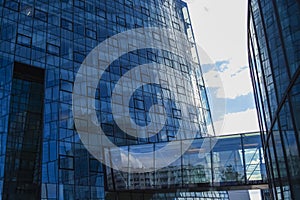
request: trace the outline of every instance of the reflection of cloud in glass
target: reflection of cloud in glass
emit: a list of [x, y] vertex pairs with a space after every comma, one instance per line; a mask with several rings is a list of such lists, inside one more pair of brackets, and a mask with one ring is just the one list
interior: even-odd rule
[[[179, 158], [189, 147], [195, 137], [208, 136], [207, 125], [211, 123], [202, 76], [199, 66], [190, 52], [192, 48], [185, 34], [174, 30], [154, 28], [141, 28], [123, 32], [107, 39], [91, 51], [82, 64], [77, 74], [73, 91], [73, 111], [75, 124], [81, 140], [89, 152], [100, 161], [113, 168], [126, 171], [130, 170], [145, 171], [153, 171], [167, 166]], [[128, 66], [120, 72], [119, 68], [113, 63], [121, 56], [140, 49], [156, 49], [180, 56], [179, 64], [172, 67], [167, 62], [163, 63], [156, 62], [142, 63], [137, 62], [135, 66]], [[110, 138], [112, 127], [121, 139], [125, 138], [138, 139], [149, 138], [164, 130], [166, 126], [165, 134], [159, 136], [160, 142], [165, 141], [159, 145], [155, 145], [155, 150], [150, 146], [149, 150], [129, 147], [125, 148], [119, 148], [120, 142], [116, 142]], [[162, 93], [162, 105], [151, 96], [147, 101], [146, 95], [156, 95]], [[209, 150], [215, 145], [205, 140], [203, 145]], [[171, 40], [176, 40], [176, 49], [172, 45]], [[142, 95], [134, 95], [143, 88]], [[183, 139], [190, 139], [183, 143], [177, 141]], [[130, 105], [134, 105], [137, 110], [130, 109]], [[116, 40], [123, 46], [114, 45]], [[139, 108], [143, 108], [145, 112], [138, 112]], [[161, 87], [154, 87], [150, 84], [156, 84]], [[155, 158], [155, 170], [152, 162]], [[101, 149], [106, 151], [104, 156]], [[98, 98], [95, 100], [95, 93]], [[145, 114], [150, 116], [145, 118]], [[169, 140], [161, 140], [165, 138]]]

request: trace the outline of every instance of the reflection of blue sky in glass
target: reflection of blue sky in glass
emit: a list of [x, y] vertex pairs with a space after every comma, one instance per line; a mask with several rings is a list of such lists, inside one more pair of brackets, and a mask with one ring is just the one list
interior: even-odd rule
[[[206, 153], [202, 146], [204, 139], [195, 139], [187, 151], [177, 160], [168, 167], [160, 169], [155, 172], [156, 177], [162, 177], [166, 174], [172, 174], [172, 179], [157, 179], [162, 187], [175, 185], [180, 188], [183, 182], [192, 184], [211, 183], [217, 184], [228, 183], [227, 187], [232, 184], [237, 184], [241, 186], [247, 184], [252, 181], [258, 183], [266, 179], [266, 173], [263, 159], [261, 159], [262, 151], [259, 133], [218, 137], [217, 143], [212, 150], [212, 154]], [[129, 157], [130, 163], [134, 163], [141, 168], [143, 167], [143, 163], [139, 161], [141, 157], [143, 157], [142, 153], [148, 152], [150, 150], [162, 148], [165, 144], [160, 142], [161, 143], [132, 145], [128, 146], [129, 150], [134, 152], [136, 152]], [[126, 173], [121, 172], [115, 173], [116, 177], [108, 176], [108, 181], [111, 182], [113, 177], [118, 185], [124, 183], [132, 184], [130, 187], [133, 189], [137, 188], [142, 189], [145, 187], [144, 183], [136, 182], [138, 183], [132, 185], [135, 180], [139, 180], [146, 175], [143, 173], [133, 173], [129, 178]], [[118, 163], [120, 168], [127, 168], [129, 163], [128, 158], [124, 157], [124, 152], [119, 151], [119, 148], [111, 148], [112, 157], [112, 161]], [[154, 155], [151, 159], [146, 160], [147, 164], [148, 165], [154, 168], [156, 167], [156, 160]], [[172, 150], [164, 153], [164, 157], [170, 157], [174, 156]], [[173, 148], [177, 148], [187, 141], [181, 141]], [[147, 187], [155, 188], [154, 184]], [[147, 176], [153, 175], [151, 171], [148, 175]], [[238, 176], [231, 176], [235, 174], [236, 172]], [[195, 185], [191, 185], [191, 187], [198, 187]], [[117, 181], [122, 179], [122, 181]], [[247, 183], [245, 182], [247, 178]]]

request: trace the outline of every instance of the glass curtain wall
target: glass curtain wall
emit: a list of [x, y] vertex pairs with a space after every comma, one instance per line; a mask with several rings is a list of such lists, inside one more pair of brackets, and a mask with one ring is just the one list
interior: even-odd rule
[[[134, 28], [153, 27], [168, 28], [172, 31], [179, 31], [187, 35], [187, 40], [195, 47], [193, 36], [186, 3], [180, 0], [85, 0], [64, 0], [58, 1], [32, 0], [0, 0], [0, 88], [1, 109], [0, 114], [0, 135], [1, 139], [0, 158], [0, 192], [4, 199], [9, 177], [7, 173], [10, 162], [9, 146], [13, 114], [11, 110], [20, 101], [13, 98], [15, 87], [22, 87], [24, 93], [28, 93], [29, 88], [24, 86], [28, 82], [16, 83], [12, 76], [17, 63], [44, 70], [45, 74], [42, 91], [34, 91], [45, 95], [38, 97], [43, 99], [42, 125], [43, 132], [34, 140], [41, 141], [36, 144], [41, 146], [40, 151], [34, 150], [35, 159], [41, 159], [41, 165], [37, 183], [41, 188], [39, 192], [41, 199], [105, 199], [104, 173], [102, 164], [90, 155], [82, 143], [76, 131], [72, 114], [72, 90], [75, 76], [83, 61], [90, 51], [106, 39], [114, 35]], [[176, 81], [173, 86], [180, 96], [184, 96], [180, 81], [182, 76], [189, 77], [195, 75], [191, 81], [197, 82], [197, 93], [192, 95], [199, 104], [196, 109], [191, 110], [191, 119], [184, 119], [193, 121], [197, 139], [207, 135], [208, 130], [206, 126], [211, 125], [210, 113], [198, 58], [195, 53], [193, 60], [158, 49], [141, 49], [126, 54], [120, 57], [112, 63], [104, 78], [99, 81], [98, 92], [99, 105], [97, 109], [98, 118], [107, 135], [115, 145], [143, 144], [176, 140], [176, 134], [182, 118], [180, 109], [172, 98], [171, 92], [155, 85], [147, 85], [138, 89], [133, 96], [130, 106], [131, 117], [139, 125], [147, 124], [147, 113], [151, 104], [160, 103], [168, 109], [168, 117], [167, 124], [161, 132], [153, 137], [147, 138], [135, 138], [127, 135], [118, 128], [113, 120], [111, 109], [109, 104], [111, 92], [119, 78], [125, 73], [136, 66], [147, 63], [153, 63], [164, 64], [178, 71]], [[176, 41], [172, 41], [176, 50]], [[30, 169], [35, 170], [36, 164]], [[196, 70], [191, 72], [193, 66]]]
[[296, 0], [283, 1], [279, 0], [262, 1], [256, 0], [250, 0], [248, 10], [249, 14], [248, 29], [248, 43], [249, 61], [259, 120], [269, 180], [270, 192], [274, 199], [299, 199], [300, 180], [299, 133], [300, 120], [299, 116], [300, 94], [300, 10], [300, 3]]

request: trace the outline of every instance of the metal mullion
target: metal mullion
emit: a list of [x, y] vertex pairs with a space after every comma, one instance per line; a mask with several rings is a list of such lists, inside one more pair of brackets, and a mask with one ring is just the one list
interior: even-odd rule
[[[266, 168], [269, 176], [268, 178], [269, 182], [269, 187], [271, 186], [270, 190], [272, 198], [275, 197], [276, 197], [277, 200], [277, 196], [274, 194], [273, 193], [273, 189], [271, 184], [270, 186], [271, 181], [270, 174], [273, 178], [274, 181], [274, 176], [273, 172], [269, 167], [273, 168], [273, 166], [271, 162], [270, 163], [267, 155], [266, 152], [270, 150], [268, 148], [267, 150], [265, 144], [269, 143], [266, 141], [264, 141], [263, 146], [263, 148], [265, 160], [269, 165], [268, 164]], [[260, 45], [258, 41], [257, 35], [256, 24], [254, 19], [253, 12], [251, 5], [251, 1], [249, 1], [249, 23], [252, 19], [253, 26], [253, 30], [255, 33], [255, 38], [257, 42], [257, 50], [259, 54], [259, 58], [261, 65], [260, 67], [262, 67], [262, 61], [260, 49]], [[263, 85], [265, 92], [267, 95], [268, 93], [266, 86], [264, 71], [262, 70], [261, 69]], [[254, 58], [256, 69], [256, 76], [258, 80], [259, 78], [257, 68], [256, 60], [255, 57]], [[268, 125], [267, 127], [265, 112], [264, 112], [263, 116], [266, 129], [268, 129]], [[262, 92], [260, 86], [259, 88], [259, 90], [261, 99], [262, 101]], [[267, 101], [267, 107], [269, 110], [270, 111], [270, 108], [269, 101]], [[262, 107], [263, 111], [265, 107], [261, 101]], [[252, 49], [254, 49], [253, 46], [252, 42]], [[268, 137], [268, 131], [267, 133], [267, 139]], [[253, 55], [254, 56], [255, 56], [255, 51]], [[261, 10], [258, 11], [261, 13]], [[258, 82], [259, 87], [260, 85]], [[262, 113], [258, 114], [261, 115], [261, 114]], [[270, 116], [270, 112], [269, 113]]]
[[[256, 107], [259, 111], [258, 115], [259, 119], [261, 134], [262, 144], [264, 144], [266, 143], [265, 138], [263, 134], [265, 134], [265, 130], [263, 128], [263, 123], [265, 124], [265, 128], [267, 128], [266, 118], [265, 113], [265, 107], [262, 105], [260, 109], [260, 103], [262, 104], [262, 93], [260, 86], [261, 86], [259, 83], [257, 88], [255, 83], [253, 83], [255, 98]], [[264, 166], [266, 167], [265, 168], [268, 176], [267, 178], [269, 183], [269, 192], [271, 189], [271, 192], [273, 195], [271, 196], [273, 200], [274, 196], [273, 192], [273, 191], [271, 183], [271, 178], [272, 176], [274, 181], [274, 175], [272, 174], [272, 170], [270, 170], [268, 164]], [[250, 70], [252, 74], [251, 73], [252, 80], [256, 81], [255, 78], [256, 76], [257, 80], [258, 81], [259, 81], [259, 77], [257, 69], [256, 59], [254, 58], [253, 57], [255, 69], [256, 75], [255, 77], [254, 73], [253, 66], [250, 65]], [[265, 161], [265, 163], [269, 163], [272, 169], [272, 163], [270, 163], [268, 158], [267, 153], [268, 150], [263, 147], [262, 148], [263, 154]], [[254, 56], [255, 54], [252, 40], [250, 41], [251, 45], [251, 49]], [[261, 157], [261, 150], [259, 150], [260, 154]], [[249, 34], [249, 37], [251, 37], [251, 34]], [[260, 95], [260, 100], [259, 98]]]
[[[266, 85], [265, 74], [263, 69], [261, 69], [263, 85], [265, 91], [267, 102], [267, 107], [269, 111], [269, 115], [271, 118], [270, 104], [268, 92]], [[268, 139], [269, 141], [270, 135], [269, 128], [267, 125], [266, 120], [265, 120], [265, 124], [267, 131], [267, 137], [263, 144], [263, 148], [264, 150], [267, 149]], [[251, 7], [250, 6], [250, 10], [254, 27], [255, 37], [256, 41], [259, 41], [257, 36], [257, 31], [255, 27], [255, 21], [253, 15], [253, 11]], [[261, 55], [261, 50], [259, 42], [257, 42], [257, 48], [259, 56], [259, 58], [261, 65], [260, 67], [262, 68], [263, 67]], [[260, 3], [259, 6], [259, 11], [260, 15], [258, 16], [262, 17], [261, 14]], [[264, 152], [264, 156], [265, 158], [267, 157], [266, 152]], [[261, 18], [260, 17], [261, 23], [263, 23], [263, 19]], [[257, 77], [258, 78], [259, 78], [257, 70], [256, 69]], [[261, 102], [263, 106], [262, 106], [264, 109], [264, 105], [263, 102]], [[265, 31], [264, 29], [264, 35], [265, 37], [266, 36]], [[266, 118], [265, 113], [264, 115], [264, 119], [267, 119]], [[265, 39], [266, 44], [267, 46], [266, 38], [264, 37]], [[269, 50], [268, 52], [268, 59], [269, 57]], [[270, 62], [270, 67], [272, 64], [270, 60]], [[262, 98], [261, 99], [262, 101]]]
[[281, 110], [284, 104], [287, 99], [288, 94], [292, 88], [292, 87], [296, 81], [300, 74], [300, 66], [297, 71], [296, 71], [294, 76], [293, 77], [293, 78], [284, 94], [282, 99], [276, 111], [276, 118], [272, 119], [271, 127], [273, 127], [276, 122], [276, 120], [279, 118], [277, 117]]
[[[290, 95], [291, 91], [292, 90], [294, 85], [295, 85], [300, 74], [299, 72], [300, 66], [299, 66], [297, 71], [295, 72], [295, 76], [293, 76], [291, 82], [291, 86], [287, 92], [287, 98], [289, 106], [291, 117], [292, 122], [294, 130], [294, 134], [296, 138], [297, 147], [298, 151], [298, 155], [300, 155], [300, 149], [299, 136], [300, 132], [298, 131], [295, 119], [293, 107], [291, 97]], [[296, 134], [297, 133], [299, 134]]]
[[[276, 188], [272, 186], [272, 182], [274, 184], [273, 180], [274, 181], [275, 179], [274, 172], [275, 171], [271, 170], [272, 171], [268, 170], [268, 184], [270, 188], [271, 194], [272, 198], [276, 197], [277, 200], [277, 196], [274, 194], [273, 193], [273, 188]], [[271, 166], [270, 167], [271, 168], [273, 169], [273, 165], [271, 161], [268, 160], [270, 159], [266, 156], [263, 157], [267, 158], [266, 162], [268, 163], [266, 164]], [[270, 150], [268, 149], [266, 149], [264, 153], [267, 153], [270, 157]], [[267, 169], [270, 168], [268, 166], [266, 167]]]
[[[284, 103], [287, 98], [288, 95], [284, 95], [280, 100], [279, 102], [279, 97], [277, 85], [277, 81], [274, 78], [273, 64], [271, 64], [271, 59], [272, 61], [271, 54], [269, 45], [269, 41], [266, 41], [267, 50], [269, 55], [271, 67], [271, 75], [273, 79], [273, 81], [276, 97], [277, 103], [277, 108], [274, 114], [273, 113], [274, 118], [272, 117], [272, 123], [269, 132], [268, 137], [268, 139], [272, 133], [273, 139], [273, 146], [274, 144], [273, 128], [275, 124], [277, 118], [280, 138], [281, 140], [281, 145], [283, 149], [283, 152], [286, 169], [287, 175], [288, 180], [292, 197], [293, 197], [293, 192], [291, 188], [292, 188], [290, 184], [291, 183], [290, 178], [290, 172], [287, 163], [287, 159], [285, 150], [285, 146], [283, 143], [282, 137], [282, 133], [279, 116], [280, 116], [280, 111], [283, 106]], [[286, 70], [288, 74], [289, 80], [291, 75], [290, 74], [288, 67], [288, 63], [285, 48], [285, 46], [282, 34], [282, 29], [279, 21], [279, 17], [278, 10], [275, 0], [272, 0], [274, 13], [275, 13], [279, 37], [280, 37], [280, 41], [282, 46], [283, 53], [286, 66]], [[266, 29], [263, 15], [261, 15], [263, 28], [265, 33], [266, 33]], [[258, 2], [258, 3], [260, 11], [262, 10], [261, 5], [259, 1]], [[282, 187], [281, 189], [282, 193], [282, 197], [284, 198], [283, 189]], [[282, 181], [280, 180], [281, 185], [282, 185]], [[278, 107], [279, 105], [282, 107]], [[277, 154], [276, 157], [277, 159]]]
[[[261, 15], [260, 15], [262, 20], [262, 24], [266, 42], [266, 46], [268, 54], [268, 58], [269, 58], [271, 74], [273, 81], [275, 92], [277, 104], [277, 109], [275, 113], [270, 116], [272, 116], [270, 129], [268, 131], [267, 138], [267, 142], [270, 138], [272, 133], [273, 126], [274, 128], [275, 123], [278, 118], [278, 110], [280, 103], [279, 105], [278, 97], [278, 93], [276, 79], [274, 79], [273, 64], [271, 56], [271, 52], [270, 50], [269, 43], [266, 36], [267, 36], [266, 32], [267, 33], [265, 24], [264, 17], [262, 13], [262, 10], [260, 2], [258, 0], [258, 7]], [[267, 96], [268, 102], [270, 102], [270, 100], [269, 96]], [[273, 9], [275, 9], [274, 6]]]
[[[262, 104], [262, 111], [259, 104], [263, 102], [259, 102], [259, 95], [261, 100], [262, 99], [261, 88], [259, 87], [260, 85], [259, 83], [257, 88], [255, 82], [259, 82], [259, 78], [257, 70], [257, 66], [255, 58], [253, 58], [254, 62], [255, 69], [256, 75], [254, 73], [253, 64], [250, 58], [249, 60], [250, 66], [250, 70], [253, 88], [254, 88], [254, 93], [256, 108], [258, 109], [259, 113], [257, 114], [260, 128], [261, 131], [265, 132], [264, 128], [263, 127], [263, 123], [264, 123], [266, 127], [266, 119], [265, 115], [261, 116], [261, 115], [265, 113], [264, 107]], [[253, 48], [254, 50], [252, 39], [252, 37], [250, 42], [251, 44], [251, 49], [248, 51], [252, 50], [252, 54], [254, 55], [255, 54]], [[265, 138], [263, 137], [263, 133], [261, 133], [261, 138], [264, 144], [265, 141]], [[251, 37], [250, 35], [249, 33], [249, 37]]]
[[[289, 63], [287, 55], [285, 42], [283, 38], [282, 29], [280, 21], [280, 16], [278, 12], [277, 2], [276, 4], [275, 0], [272, 0], [274, 11], [276, 17], [276, 21], [279, 31], [279, 35], [280, 41], [282, 45], [283, 55], [284, 55], [284, 59], [286, 66], [286, 70], [290, 81], [291, 83], [293, 79], [294, 81], [294, 76], [292, 77], [289, 66]], [[291, 93], [288, 90], [286, 98], [288, 99], [288, 101], [290, 112], [292, 116], [292, 122], [294, 129], [295, 133], [298, 132], [296, 127], [297, 127], [296, 124], [293, 112], [292, 111], [292, 107], [289, 93]], [[300, 147], [298, 134], [295, 134], [298, 151], [299, 155], [300, 155]], [[298, 70], [295, 71], [297, 72], [293, 73], [296, 75]]]
[[246, 169], [247, 171], [246, 166], [245, 152], [244, 145], [244, 137], [246, 136], [241, 134], [240, 136], [242, 149], [242, 156], [243, 164], [244, 176], [244, 180], [246, 184], [248, 183], [247, 174]]
[[[258, 50], [259, 58], [261, 64], [260, 68], [261, 66], [262, 79], [265, 92], [267, 100], [267, 105], [269, 112], [268, 112], [271, 118], [271, 111], [269, 97], [268, 91], [266, 85], [265, 74], [263, 68], [262, 70], [263, 64], [261, 56], [261, 50], [259, 42], [257, 42], [257, 46]], [[257, 31], [255, 27], [255, 21], [253, 16], [253, 12], [252, 8], [250, 8], [253, 20], [252, 20], [253, 22], [255, 34], [255, 37], [256, 41], [260, 41], [258, 39]], [[263, 18], [261, 14], [261, 8], [259, 2], [258, 3], [259, 11], [260, 15], [260, 19], [263, 26], [264, 26]], [[268, 42], [267, 44], [266, 37], [266, 32], [264, 28], [264, 38], [267, 46]], [[266, 143], [262, 145], [265, 146], [267, 143], [269, 136], [269, 134], [271, 133], [267, 132], [267, 136]], [[269, 60], [270, 64], [270, 68], [272, 65], [272, 63], [270, 59]], [[268, 131], [269, 127], [267, 127], [267, 122], [265, 125]], [[268, 51], [268, 59], [270, 53], [268, 49]], [[264, 148], [265, 150], [265, 147]]]
[[[195, 48], [196, 53], [197, 57], [197, 61], [198, 61], [199, 68], [201, 75], [201, 81], [204, 87], [205, 99], [207, 101], [207, 105], [206, 105], [209, 112], [208, 112], [210, 123], [211, 121], [211, 125], [213, 132], [214, 136], [216, 136], [215, 130], [214, 123], [212, 123], [212, 116], [210, 106], [208, 99], [207, 91], [205, 86], [205, 82], [203, 76], [203, 74], [201, 66], [201, 60], [199, 56], [198, 48]], [[191, 25], [190, 29], [191, 27], [192, 38], [193, 36], [193, 41], [196, 45], [195, 41], [195, 38], [193, 28]], [[190, 15], [188, 7], [186, 7], [188, 16], [188, 19], [191, 21]], [[209, 119], [204, 118], [205, 123], [207, 126], [207, 120]], [[196, 79], [197, 85], [198, 83], [198, 79]], [[203, 103], [202, 100], [201, 103]]]
[[[275, 166], [276, 165], [278, 175], [278, 179], [280, 184], [281, 196], [282, 199], [284, 199], [283, 190], [283, 185], [281, 179], [281, 173], [279, 169], [277, 154], [277, 148], [276, 150], [274, 140], [274, 136], [272, 133], [272, 137], [270, 137], [272, 144], [274, 152], [274, 157], [276, 162]], [[274, 175], [273, 178], [274, 180]]]
[[291, 194], [293, 198], [291, 199], [294, 199], [293, 190], [291, 188], [292, 188], [290, 184], [291, 184], [290, 171], [288, 165], [286, 152], [285, 147], [284, 141], [283, 140], [281, 127], [280, 118], [278, 118], [278, 125], [279, 131], [279, 135], [281, 142], [281, 147], [283, 148], [283, 152], [286, 169], [287, 175], [288, 184], [290, 187], [290, 188]]
[[[262, 174], [263, 165], [262, 160], [262, 151], [261, 153], [262, 149], [259, 145], [258, 149], [259, 157], [260, 164], [259, 164], [260, 166], [261, 176]], [[266, 166], [265, 167], [266, 169]]]

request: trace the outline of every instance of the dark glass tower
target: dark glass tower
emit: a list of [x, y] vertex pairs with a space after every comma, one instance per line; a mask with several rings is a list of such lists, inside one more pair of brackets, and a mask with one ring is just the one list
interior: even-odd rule
[[249, 0], [248, 43], [249, 59], [252, 81], [255, 95], [262, 138], [269, 180], [270, 191], [274, 199], [300, 199], [300, 169], [299, 145], [300, 121], [300, 16], [300, 2], [296, 0], [281, 1], [283, 0]]
[[[72, 114], [72, 93], [75, 76], [84, 59], [94, 47], [113, 35], [135, 28], [152, 27], [168, 28], [172, 31], [178, 31], [186, 35], [186, 40], [195, 47], [193, 35], [186, 4], [180, 0], [91, 0], [63, 0], [59, 1], [31, 0], [20, 1], [14, 0], [0, 0], [0, 106], [0, 194], [2, 199], [104, 199], [105, 191], [104, 170], [101, 163], [91, 156], [83, 145], [76, 131]], [[166, 65], [178, 71], [173, 87], [178, 91], [178, 95], [184, 99], [186, 91], [180, 82], [182, 77], [190, 77], [190, 81], [196, 83], [196, 93], [192, 96], [196, 103], [190, 111], [189, 119], [183, 119], [193, 123], [192, 130], [196, 138], [201, 138], [208, 133], [207, 125], [211, 125], [210, 113], [196, 49], [190, 49], [196, 53], [192, 59], [157, 49], [140, 49], [123, 55], [112, 63], [104, 78], [100, 80], [97, 92], [94, 96], [98, 99], [97, 116], [108, 138], [117, 145], [144, 144], [177, 140], [176, 136], [182, 117], [182, 111], [171, 92], [157, 85], [147, 85], [138, 89], [134, 94], [130, 104], [131, 118], [138, 124], [142, 126], [147, 124], [150, 120], [147, 114], [152, 104], [160, 104], [165, 106], [167, 115], [166, 126], [156, 135], [145, 139], [128, 136], [117, 127], [113, 118], [110, 103], [111, 92], [117, 80], [125, 73], [136, 66], [153, 62]], [[226, 199], [228, 196], [226, 192], [216, 192], [216, 199]], [[173, 40], [175, 50], [178, 42]]]

